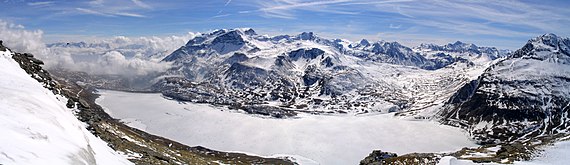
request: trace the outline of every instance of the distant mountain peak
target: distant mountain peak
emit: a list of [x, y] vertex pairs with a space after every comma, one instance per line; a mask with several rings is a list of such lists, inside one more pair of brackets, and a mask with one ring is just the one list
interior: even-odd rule
[[559, 43], [560, 45], [559, 41], [563, 42], [564, 40], [568, 40], [568, 38], [562, 38], [552, 33], [547, 33], [540, 36], [534, 38], [528, 41], [530, 42], [527, 43], [533, 44], [536, 46], [540, 46], [540, 44], [546, 45], [551, 47], [556, 48], [560, 46]]
[[475, 50], [479, 47], [474, 44], [470, 43], [465, 43], [460, 41], [456, 41], [456, 42], [448, 44], [445, 46], [451, 49], [458, 50], [468, 50], [470, 49]]
[[368, 40], [364, 39], [363, 39], [358, 43], [362, 46], [369, 46], [370, 44], [370, 42]]
[[[570, 64], [570, 38], [563, 38], [551, 33], [547, 33], [534, 38], [529, 40], [522, 49], [517, 50], [513, 55], [512, 58], [529, 57], [540, 60], [566, 64]], [[551, 53], [539, 53], [541, 52], [553, 52]]]
[[540, 36], [541, 38], [545, 37], [554, 38], [559, 38], [556, 34], [552, 33], [546, 33]]
[[298, 38], [302, 40], [314, 40], [318, 37], [312, 32], [302, 32], [301, 34], [297, 35]]
[[466, 43], [460, 42], [462, 41], [457, 41], [452, 44], [453, 45], [463, 45]]
[[244, 28], [244, 33], [247, 35], [257, 35], [257, 33], [251, 28], [246, 28], [245, 30]]

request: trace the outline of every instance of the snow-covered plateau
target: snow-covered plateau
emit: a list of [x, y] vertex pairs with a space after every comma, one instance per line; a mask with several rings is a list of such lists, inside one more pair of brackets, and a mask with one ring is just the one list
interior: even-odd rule
[[114, 151], [104, 142], [86, 130], [84, 125], [73, 114], [73, 110], [66, 107], [66, 98], [62, 97], [45, 88], [24, 71], [12, 57], [13, 53], [8, 49], [0, 51], [0, 128], [2, 132], [0, 136], [0, 164], [100, 164], [104, 165], [125, 164], [133, 164], [125, 158]]
[[434, 122], [409, 120], [396, 118], [391, 114], [372, 114], [357, 116], [349, 115], [301, 115], [296, 118], [278, 119], [232, 112], [226, 108], [215, 107], [211, 105], [177, 101], [165, 98], [159, 94], [132, 93], [106, 90], [100, 90], [101, 97], [97, 101], [112, 117], [120, 119], [128, 125], [151, 133], [169, 138], [191, 146], [202, 146], [218, 150], [245, 152], [268, 156], [279, 154], [283, 155], [298, 155], [313, 160], [322, 164], [353, 164], [359, 161], [374, 149], [380, 149], [401, 154], [413, 152], [448, 152], [457, 150], [463, 147], [472, 147], [477, 145], [460, 129], [439, 124]]

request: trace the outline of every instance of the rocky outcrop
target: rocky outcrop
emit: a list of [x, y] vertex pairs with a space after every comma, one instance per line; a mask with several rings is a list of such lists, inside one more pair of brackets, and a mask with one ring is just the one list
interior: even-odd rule
[[387, 164], [385, 160], [389, 158], [397, 157], [397, 154], [388, 152], [384, 152], [380, 150], [375, 150], [371, 153], [364, 159], [360, 162], [360, 165], [380, 165]]

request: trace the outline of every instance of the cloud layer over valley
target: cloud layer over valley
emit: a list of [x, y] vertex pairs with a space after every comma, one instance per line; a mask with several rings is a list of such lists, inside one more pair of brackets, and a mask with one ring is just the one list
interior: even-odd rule
[[80, 71], [95, 75], [115, 75], [131, 77], [145, 75], [164, 71], [169, 68], [169, 63], [160, 62], [161, 59], [186, 43], [190, 39], [196, 35], [191, 32], [181, 36], [151, 37], [128, 37], [120, 36], [107, 39], [96, 39], [88, 42], [64, 42], [48, 44], [43, 42], [43, 30], [28, 30], [24, 26], [0, 20], [0, 40], [3, 40], [5, 45], [18, 52], [29, 52], [45, 62], [47, 67], [52, 69], [57, 68], [62, 68], [74, 71]]

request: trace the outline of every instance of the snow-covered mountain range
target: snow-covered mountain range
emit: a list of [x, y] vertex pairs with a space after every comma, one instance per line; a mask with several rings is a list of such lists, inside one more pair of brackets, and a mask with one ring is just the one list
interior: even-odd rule
[[305, 32], [298, 35], [283, 35], [270, 37], [266, 35], [260, 35], [251, 29], [223, 29], [203, 34], [199, 34], [180, 48], [164, 58], [164, 62], [172, 62], [173, 66], [153, 88], [167, 96], [188, 101], [227, 105], [250, 112], [280, 117], [293, 115], [299, 112], [322, 113], [357, 113], [419, 110], [441, 104], [465, 83], [475, 79], [493, 60], [506, 56], [508, 52], [500, 51], [495, 48], [483, 47], [459, 42], [441, 46], [430, 44], [424, 44], [416, 48], [409, 48], [398, 43], [385, 41], [371, 42], [364, 40], [354, 43], [340, 39], [324, 39], [311, 32]]

